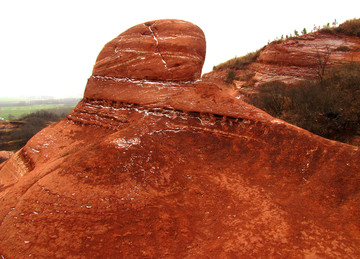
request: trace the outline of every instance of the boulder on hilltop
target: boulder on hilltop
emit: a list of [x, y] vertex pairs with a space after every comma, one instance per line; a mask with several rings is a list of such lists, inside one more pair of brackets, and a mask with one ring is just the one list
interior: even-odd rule
[[107, 44], [100, 53], [96, 61], [93, 71], [94, 76], [136, 79], [161, 80], [164, 81], [189, 81], [199, 79], [201, 75], [201, 71], [205, 57], [205, 37], [201, 29], [195, 25], [189, 26], [188, 22], [176, 20], [159, 20], [137, 25], [124, 32]]
[[205, 39], [201, 30], [191, 23], [177, 20], [158, 20], [134, 26], [108, 43], [100, 53], [86, 87], [84, 97], [66, 118], [42, 130], [0, 167], [0, 256], [4, 258], [42, 257], [49, 258], [125, 258], [133, 257], [210, 258], [255, 258], [264, 257], [295, 258], [300, 257], [355, 258], [360, 255], [360, 174], [360, 149], [356, 147], [325, 139], [275, 118], [240, 100], [229, 90], [224, 89], [216, 80], [199, 79], [205, 56]]

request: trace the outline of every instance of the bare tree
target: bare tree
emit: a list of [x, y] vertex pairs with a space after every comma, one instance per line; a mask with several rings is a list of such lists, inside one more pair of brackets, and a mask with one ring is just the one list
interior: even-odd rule
[[321, 83], [322, 86], [323, 82], [323, 81], [326, 68], [327, 65], [331, 54], [331, 50], [328, 45], [327, 47], [326, 45], [326, 49], [325, 53], [321, 54], [320, 53], [318, 49], [317, 50], [318, 68], [317, 74]]

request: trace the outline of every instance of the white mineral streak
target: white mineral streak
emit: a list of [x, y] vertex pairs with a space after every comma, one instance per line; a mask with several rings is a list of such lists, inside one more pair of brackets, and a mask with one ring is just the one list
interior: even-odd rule
[[[198, 55], [190, 53], [184, 53], [181, 51], [175, 52], [177, 51], [163, 51], [162, 54], [166, 54], [166, 56], [171, 57], [175, 57], [179, 59], [183, 59], [192, 58], [196, 59], [201, 60], [204, 58], [199, 55]], [[151, 55], [153, 53], [145, 50], [143, 50], [126, 48], [120, 49], [115, 48], [114, 52], [117, 54], [118, 53], [131, 53], [147, 55]], [[123, 61], [123, 63], [117, 65], [121, 65], [132, 62], [140, 58], [133, 58], [126, 62]], [[100, 63], [104, 63], [108, 62], [108, 60], [104, 58], [105, 59], [96, 62]], [[106, 68], [111, 68], [115, 67], [117, 66], [115, 65]], [[160, 55], [160, 53], [155, 53], [156, 55]], [[166, 63], [164, 59], [162, 61]]]
[[182, 128], [178, 128], [176, 129], [164, 129], [154, 130], [146, 134], [150, 135], [157, 134], [158, 134], [166, 132], [170, 132], [175, 133], [183, 132], [187, 131]]
[[[179, 36], [175, 35], [177, 36], [159, 36], [157, 37], [163, 40], [171, 39], [175, 39], [179, 38]], [[200, 36], [196, 36], [183, 34], [180, 37], [183, 38], [187, 38], [198, 39], [199, 37]]]
[[151, 27], [151, 26], [152, 25], [148, 26], [149, 29], [152, 34], [153, 37], [156, 43], [156, 47], [157, 53], [155, 54], [159, 55], [162, 60], [162, 62], [163, 62], [166, 69], [168, 68], [167, 65], [167, 64], [159, 50], [159, 43], [157, 38]]
[[272, 122], [270, 123], [279, 124], [284, 124], [284, 122], [278, 119], [274, 119], [270, 121]]
[[120, 49], [115, 49], [117, 54], [119, 52], [128, 53], [143, 54], [148, 54], [151, 52], [144, 50], [133, 49], [127, 48], [121, 48], [123, 49], [118, 50]]
[[144, 79], [140, 80], [128, 78], [121, 78], [106, 76], [92, 75], [91, 78], [105, 80], [109, 80], [117, 82], [131, 83], [136, 84], [147, 85], [166, 86], [180, 86], [184, 84], [193, 84], [198, 82], [202, 80], [200, 79], [193, 81], [153, 81]]
[[133, 138], [128, 139], [122, 138], [118, 138], [113, 140], [112, 143], [116, 145], [117, 148], [126, 148], [126, 149], [134, 145], [138, 145], [142, 142], [141, 141], [139, 138], [135, 137]]

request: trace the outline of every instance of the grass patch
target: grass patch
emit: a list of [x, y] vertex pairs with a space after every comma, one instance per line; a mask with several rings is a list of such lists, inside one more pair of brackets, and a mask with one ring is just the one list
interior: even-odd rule
[[253, 52], [249, 53], [244, 56], [240, 57], [236, 57], [220, 64], [214, 67], [214, 70], [230, 68], [231, 69], [236, 69], [234, 70], [241, 69], [245, 69], [247, 66], [256, 61], [256, 60], [259, 56], [261, 51], [263, 48]]
[[1, 117], [7, 120], [16, 119], [27, 115], [34, 112], [41, 110], [48, 110], [55, 111], [57, 110], [65, 112], [70, 112], [73, 107], [75, 106], [70, 106], [59, 104], [39, 104], [41, 105], [21, 106], [12, 106], [0, 107], [0, 117]]
[[331, 33], [343, 33], [347, 35], [360, 37], [360, 18], [358, 19], [354, 19], [348, 20], [336, 27], [324, 26], [324, 28], [320, 29], [320, 32]]
[[360, 37], [360, 18], [358, 19], [354, 19], [348, 20], [341, 24], [336, 28], [336, 31], [344, 33], [348, 35]]

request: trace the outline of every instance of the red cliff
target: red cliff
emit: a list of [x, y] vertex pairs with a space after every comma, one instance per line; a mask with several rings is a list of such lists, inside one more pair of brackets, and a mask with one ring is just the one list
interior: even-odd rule
[[30, 140], [25, 147], [0, 166], [0, 256], [7, 258], [37, 257], [62, 258], [188, 257], [192, 258], [261, 257], [299, 257], [354, 258], [360, 256], [360, 222], [358, 216], [360, 212], [360, 149], [356, 147], [324, 139], [272, 117], [264, 112], [242, 101], [213, 81], [199, 78], [205, 54], [205, 41], [200, 29], [188, 22], [173, 20], [162, 20], [135, 26], [108, 43], [100, 54], [86, 88], [83, 99], [67, 118], [44, 129]]
[[[292, 37], [283, 41], [275, 41], [269, 44], [259, 51], [258, 57], [250, 64], [236, 71], [237, 78], [234, 82], [238, 88], [246, 91], [252, 91], [253, 86], [259, 86], [267, 82], [277, 80], [289, 85], [292, 85], [302, 80], [310, 80], [317, 79], [324, 65], [326, 69], [339, 65], [348, 64], [354, 62], [360, 63], [360, 37], [347, 35], [343, 33], [318, 31], [318, 32], [308, 34], [296, 37]], [[232, 69], [230, 68], [216, 70], [204, 75], [204, 78], [221, 78], [225, 79], [227, 74]], [[250, 89], [246, 88], [251, 85]]]

